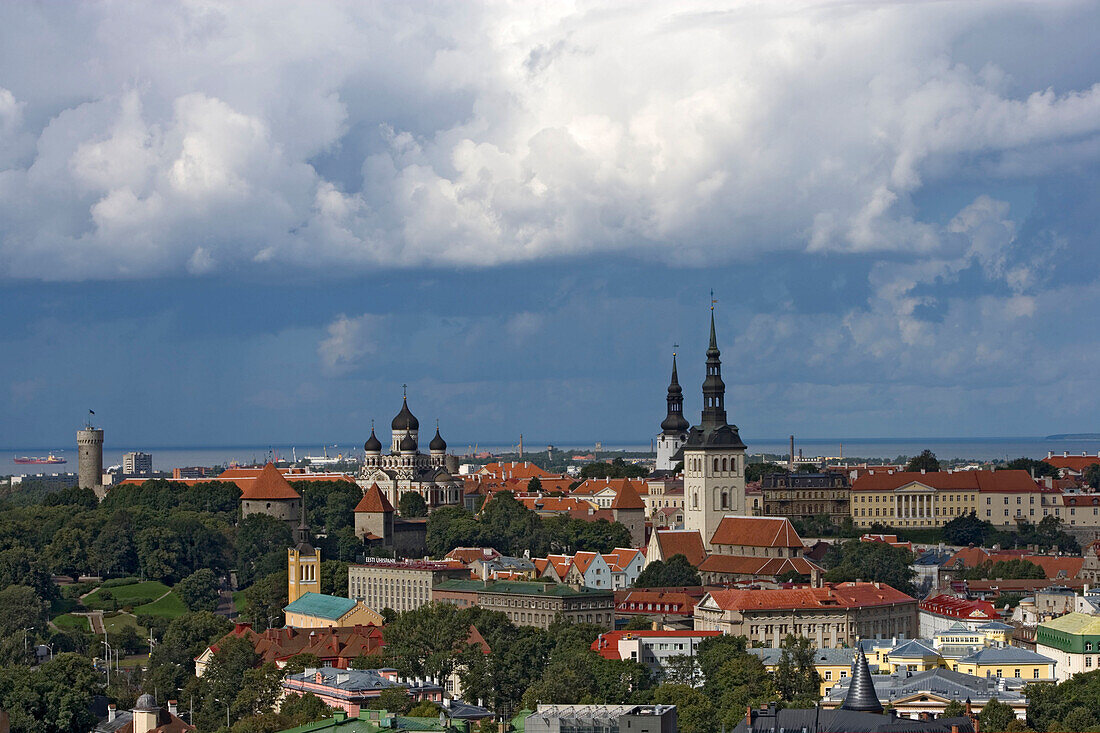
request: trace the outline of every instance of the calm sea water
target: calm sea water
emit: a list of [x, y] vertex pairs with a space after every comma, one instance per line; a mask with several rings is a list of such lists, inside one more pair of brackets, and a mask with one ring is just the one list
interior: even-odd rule
[[[796, 451], [807, 457], [817, 456], [891, 459], [901, 455], [915, 455], [927, 448], [943, 459], [995, 460], [1020, 457], [1043, 458], [1048, 452], [1078, 454], [1086, 452], [1095, 456], [1100, 450], [1100, 440], [1050, 440], [1040, 437], [1011, 437], [1007, 438], [872, 438], [796, 439]], [[233, 462], [246, 463], [261, 462], [275, 455], [281, 457], [322, 455], [321, 447], [285, 446], [176, 447], [104, 447], [104, 467], [120, 464], [124, 450], [143, 450], [152, 454], [156, 470], [168, 471], [175, 467], [225, 465]], [[0, 475], [13, 474], [71, 472], [76, 471], [76, 452], [75, 447], [60, 450], [55, 446], [29, 449], [0, 449]], [[751, 454], [786, 454], [789, 449], [788, 439], [754, 439], [748, 435], [743, 435]], [[12, 459], [17, 456], [44, 456], [52, 452], [67, 459], [68, 463], [57, 465], [16, 465]], [[647, 451], [651, 446], [647, 443], [605, 443], [603, 450]], [[576, 452], [592, 450], [593, 444], [562, 441], [554, 444], [557, 450]], [[361, 455], [361, 445], [350, 443], [328, 448], [329, 456], [341, 452]], [[515, 450], [513, 445], [480, 445], [479, 449], [496, 453]], [[459, 453], [466, 451], [465, 446], [452, 443], [452, 450]], [[545, 449], [545, 444], [529, 445], [526, 450]]]

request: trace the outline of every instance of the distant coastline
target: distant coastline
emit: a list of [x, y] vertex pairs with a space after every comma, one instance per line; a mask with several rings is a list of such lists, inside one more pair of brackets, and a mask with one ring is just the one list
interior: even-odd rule
[[1068, 434], [1059, 434], [1049, 435], [1044, 438], [1047, 440], [1100, 440], [1100, 433], [1070, 433]]

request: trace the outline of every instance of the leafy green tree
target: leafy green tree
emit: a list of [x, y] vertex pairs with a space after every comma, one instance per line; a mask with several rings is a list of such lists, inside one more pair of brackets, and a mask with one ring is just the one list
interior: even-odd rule
[[701, 677], [701, 672], [698, 661], [694, 655], [680, 654], [668, 657], [664, 666], [664, 682], [673, 685], [685, 685], [691, 687], [695, 687]]
[[760, 481], [763, 476], [774, 473], [781, 473], [786, 472], [786, 468], [778, 464], [771, 462], [759, 462], [755, 463], [748, 463], [745, 467], [745, 474], [746, 482], [750, 483]]
[[378, 697], [368, 703], [372, 708], [377, 709], [385, 710], [392, 713], [405, 714], [411, 709], [414, 701], [405, 688], [401, 687], [391, 687], [383, 690]]
[[1037, 478], [1048, 477], [1046, 476], [1057, 478], [1059, 474], [1059, 470], [1054, 466], [1046, 461], [1033, 459], [1025, 457], [1021, 457], [1007, 462], [1003, 468], [1007, 470], [1023, 470], [1027, 471]]
[[1085, 467], [1084, 471], [1082, 473], [1082, 478], [1087, 485], [1092, 489], [1096, 489], [1100, 488], [1100, 464], [1094, 463]]
[[441, 707], [430, 700], [421, 700], [410, 709], [408, 715], [411, 717], [434, 717], [439, 715]]
[[0, 590], [0, 637], [10, 636], [17, 633], [21, 635], [23, 629], [31, 627], [37, 630], [44, 630], [46, 627], [48, 604], [37, 595], [32, 587], [20, 585], [13, 585]]
[[403, 676], [432, 677], [446, 678], [454, 668], [457, 658], [466, 648], [469, 635], [469, 624], [454, 604], [434, 602], [414, 610], [400, 614], [394, 622], [383, 627], [386, 654], [392, 660], [392, 664]]
[[909, 461], [906, 467], [906, 471], [918, 472], [922, 470], [928, 472], [937, 472], [941, 470], [939, 461], [935, 455], [931, 450], [926, 449], [917, 456], [912, 457]]
[[84, 530], [73, 527], [67, 527], [60, 530], [54, 535], [53, 540], [45, 551], [46, 560], [51, 570], [57, 574], [71, 576], [74, 582], [78, 581], [81, 572], [88, 569], [88, 561], [89, 539], [87, 534]]
[[154, 525], [141, 530], [136, 534], [135, 541], [138, 560], [141, 570], [146, 577], [163, 582], [170, 582], [175, 579], [176, 574], [183, 565], [184, 555], [183, 543], [173, 530], [165, 526]]
[[94, 696], [102, 692], [101, 678], [92, 666], [90, 658], [66, 652], [59, 655], [36, 670], [25, 667], [9, 667], [0, 669], [0, 708], [9, 713], [11, 731], [34, 731], [38, 733], [85, 733], [98, 723], [91, 709]]
[[690, 586], [698, 586], [702, 584], [701, 578], [696, 568], [689, 563], [683, 554], [675, 554], [666, 561], [657, 560], [647, 565], [634, 582], [634, 588], [648, 588]]
[[665, 683], [655, 688], [652, 701], [664, 705], [676, 705], [678, 726], [681, 733], [712, 733], [716, 711], [712, 702], [704, 693], [688, 685]]
[[322, 666], [321, 659], [312, 653], [305, 652], [301, 652], [290, 657], [286, 662], [283, 668], [284, 672], [288, 675], [301, 673], [308, 668], [318, 668]]
[[653, 621], [648, 616], [640, 615], [636, 615], [630, 619], [622, 628], [622, 630], [630, 631], [637, 630], [648, 630], [652, 628]]
[[1006, 731], [1011, 721], [1015, 720], [1015, 715], [1011, 706], [1001, 702], [994, 696], [984, 706], [979, 716], [980, 730], [992, 733], [998, 731]]
[[220, 598], [217, 578], [212, 570], [205, 567], [196, 571], [182, 580], [176, 585], [175, 590], [187, 608], [192, 611], [216, 611]]
[[900, 591], [913, 596], [916, 592], [912, 582], [915, 573], [910, 566], [914, 558], [912, 553], [904, 548], [876, 542], [866, 543], [855, 540], [850, 540], [843, 543], [837, 543], [830, 546], [823, 559], [823, 565], [828, 569], [825, 575], [826, 580], [832, 582], [841, 582], [858, 580], [883, 582]]
[[99, 501], [92, 489], [73, 487], [68, 487], [47, 495], [42, 502], [44, 506], [72, 506], [88, 510], [95, 509], [98, 505]]
[[820, 698], [820, 677], [814, 665], [816, 650], [809, 638], [788, 634], [780, 644], [781, 653], [774, 676], [776, 687], [781, 698], [793, 707], [812, 707]]
[[171, 621], [165, 630], [162, 639], [154, 648], [150, 658], [148, 675], [144, 683], [144, 691], [152, 694], [161, 690], [170, 689], [174, 690], [183, 686], [189, 675], [194, 672], [194, 659], [215, 641], [232, 630], [232, 625], [226, 618], [207, 611], [200, 611], [187, 614]]
[[1029, 700], [1027, 719], [1030, 726], [1037, 731], [1084, 731], [1100, 724], [1100, 712], [1095, 701], [1100, 700], [1100, 670], [1086, 673], [1078, 673], [1060, 684], [1046, 683], [1035, 683], [1027, 685], [1026, 694]]
[[626, 463], [621, 457], [613, 459], [610, 463], [602, 463], [598, 462], [585, 465], [581, 470], [580, 475], [581, 479], [598, 478], [641, 478], [647, 476], [649, 472], [643, 465]]
[[138, 634], [134, 625], [128, 623], [120, 626], [118, 630], [111, 635], [111, 642], [113, 646], [120, 650], [126, 655], [130, 655], [135, 654], [143, 648], [147, 648], [147, 641]]
[[287, 590], [288, 586], [287, 569], [284, 569], [261, 578], [244, 591], [245, 606], [243, 614], [252, 622], [254, 629], [261, 631], [271, 627], [277, 628], [282, 626], [283, 618], [283, 609], [288, 603]]
[[113, 573], [127, 575], [135, 573], [138, 569], [138, 560], [136, 546], [133, 537], [134, 532], [129, 513], [119, 509], [106, 521], [93, 541], [89, 550], [89, 560], [93, 567], [102, 575]]
[[542, 491], [542, 483], [538, 476], [533, 476], [529, 481], [527, 485], [527, 493], [537, 493]]
[[321, 563], [320, 580], [321, 592], [330, 595], [343, 596], [348, 590], [348, 563], [337, 560], [325, 560]]
[[236, 564], [242, 584], [249, 584], [257, 578], [270, 575], [286, 565], [286, 548], [293, 545], [293, 539], [287, 523], [266, 514], [250, 514], [238, 524], [235, 541], [237, 560]]
[[971, 580], [1004, 579], [1045, 579], [1046, 574], [1042, 567], [1030, 561], [1022, 559], [1013, 559], [1005, 561], [987, 561], [961, 574], [961, 578]]
[[463, 653], [459, 664], [460, 676], [467, 699], [480, 699], [498, 715], [519, 708], [523, 694], [539, 676], [555, 646], [555, 640], [549, 632], [529, 626], [514, 627], [505, 618], [506, 624], [494, 633], [484, 623], [478, 628], [487, 627], [483, 634], [492, 649], [488, 655], [473, 646]]
[[941, 715], [941, 717], [960, 717], [965, 715], [965, 705], [960, 701], [952, 699], [945, 706], [944, 711]]
[[943, 530], [944, 539], [950, 544], [966, 546], [971, 544], [978, 546], [985, 544], [986, 538], [994, 533], [995, 529], [991, 523], [979, 519], [974, 511], [958, 516], [945, 524]]
[[416, 492], [409, 491], [403, 493], [400, 498], [398, 504], [398, 511], [401, 517], [407, 518], [424, 517], [428, 515], [426, 502], [422, 496]]
[[0, 552], [0, 588], [16, 585], [29, 586], [35, 591], [36, 595], [44, 600], [52, 600], [58, 596], [57, 586], [53, 583], [52, 576], [35, 552], [19, 543]]
[[333, 710], [318, 697], [312, 693], [301, 695], [289, 694], [280, 707], [280, 712], [287, 716], [300, 725], [306, 723], [320, 720], [325, 717], [330, 717]]

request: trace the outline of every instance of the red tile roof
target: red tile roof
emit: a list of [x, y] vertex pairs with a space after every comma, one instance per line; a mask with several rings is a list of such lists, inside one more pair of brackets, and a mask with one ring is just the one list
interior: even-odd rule
[[610, 489], [619, 493], [625, 485], [630, 484], [640, 496], [649, 494], [649, 486], [643, 481], [637, 480], [633, 481], [627, 478], [591, 478], [585, 480], [571, 492], [575, 494], [589, 495]]
[[721, 631], [676, 630], [672, 631], [658, 630], [621, 630], [602, 633], [590, 646], [591, 650], [610, 660], [620, 660], [619, 649], [619, 642], [623, 639], [648, 638], [699, 639], [723, 635]]
[[300, 499], [298, 492], [293, 489], [279, 470], [269, 462], [263, 469], [258, 476], [248, 487], [244, 489], [241, 498], [248, 500], [281, 500]]
[[639, 509], [644, 510], [646, 505], [639, 495], [633, 484], [627, 479], [618, 490], [611, 506], [612, 509], [623, 510]]
[[711, 538], [711, 545], [733, 545], [786, 548], [804, 548], [803, 543], [789, 520], [784, 517], [768, 517], [724, 516]]
[[611, 552], [603, 555], [605, 562], [614, 569], [626, 569], [640, 554], [644, 562], [644, 555], [640, 550], [632, 548], [614, 548]]
[[501, 556], [500, 552], [493, 548], [469, 547], [459, 547], [453, 549], [446, 554], [445, 558], [451, 560], [457, 560], [467, 565], [476, 561], [496, 559]]
[[360, 501], [356, 506], [354, 510], [355, 513], [386, 513], [395, 511], [393, 507], [376, 483], [373, 483]]
[[1040, 491], [1039, 487], [1026, 470], [1000, 470], [999, 471], [915, 472], [871, 473], [859, 476], [852, 485], [852, 491], [891, 491], [911, 483], [919, 483], [934, 489], [945, 490], [976, 490], [980, 492], [1011, 493]]
[[380, 653], [384, 644], [381, 628], [376, 626], [329, 627], [312, 629], [297, 629], [293, 628], [269, 629], [261, 633], [253, 631], [250, 624], [240, 623], [229, 633], [209, 648], [217, 653], [220, 642], [232, 637], [249, 639], [262, 662], [284, 662], [294, 655], [305, 652], [316, 654], [323, 663], [346, 668], [346, 663], [360, 655], [370, 655]]
[[717, 606], [724, 610], [797, 609], [839, 608], [854, 608], [870, 606], [882, 606], [914, 602], [913, 598], [885, 584], [865, 582], [848, 582], [817, 588], [749, 589], [737, 589], [714, 591], [709, 595]]
[[986, 562], [993, 562], [1015, 560], [1025, 560], [1040, 566], [1048, 579], [1067, 578], [1074, 578], [1080, 572], [1084, 562], [1083, 557], [1075, 557], [1029, 554], [1023, 550], [1011, 550], [991, 551], [976, 547], [966, 547], [958, 551], [942, 564], [947, 568], [953, 568], [961, 561], [963, 568], [974, 568]]
[[711, 554], [699, 566], [699, 571], [735, 575], [750, 575], [774, 577], [791, 571], [808, 576], [813, 572], [824, 573], [823, 569], [804, 558], [773, 558], [742, 556], [719, 555]]
[[1081, 472], [1090, 465], [1095, 464], [1100, 464], [1100, 457], [1095, 455], [1089, 456], [1090, 455], [1075, 456], [1072, 455], [1068, 456], [1053, 456], [1043, 459], [1043, 461], [1058, 468], [1064, 468], [1077, 473]]
[[688, 592], [681, 590], [635, 590], [615, 591], [617, 613], [626, 614], [673, 614], [687, 616], [691, 616], [697, 600], [705, 594], [701, 587]]
[[918, 607], [921, 611], [964, 621], [997, 620], [1001, 618], [993, 604], [987, 601], [969, 600], [944, 594], [940, 594], [921, 601]]
[[500, 478], [529, 479], [534, 477], [545, 478], [560, 478], [561, 474], [555, 474], [542, 469], [533, 463], [524, 461], [525, 462], [505, 462], [501, 463], [495, 462], [487, 464], [479, 473]]
[[678, 530], [657, 530], [655, 534], [662, 556], [666, 561], [676, 554], [683, 554], [690, 564], [697, 567], [702, 563], [706, 556], [705, 546], [698, 531]]

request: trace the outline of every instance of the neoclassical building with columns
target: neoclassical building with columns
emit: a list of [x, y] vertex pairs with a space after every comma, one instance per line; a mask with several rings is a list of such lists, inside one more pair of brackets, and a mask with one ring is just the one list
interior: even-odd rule
[[427, 455], [420, 452], [418, 441], [419, 422], [408, 407], [406, 394], [400, 411], [391, 422], [391, 445], [389, 453], [383, 453], [383, 447], [372, 426], [371, 433], [364, 445], [365, 459], [358, 483], [365, 489], [376, 483], [394, 507], [399, 505], [401, 494], [414, 492], [422, 496], [429, 509], [449, 505], [460, 505], [462, 500], [463, 483], [455, 478], [457, 474], [457, 457], [447, 454], [447, 444], [441, 436], [437, 425], [435, 435], [429, 443]]

